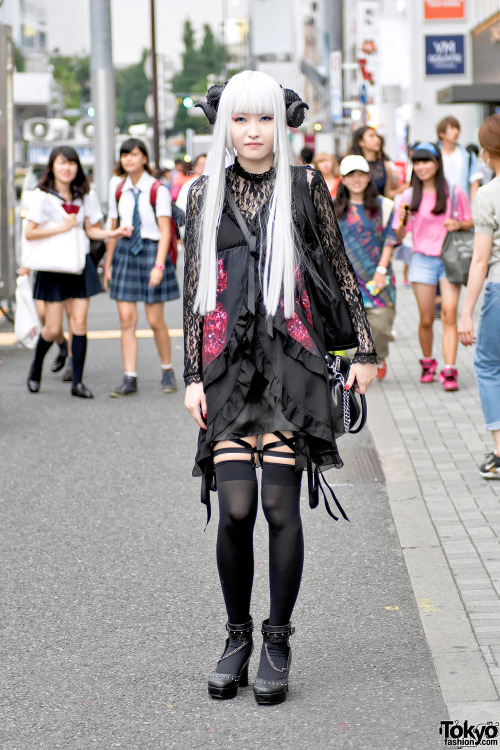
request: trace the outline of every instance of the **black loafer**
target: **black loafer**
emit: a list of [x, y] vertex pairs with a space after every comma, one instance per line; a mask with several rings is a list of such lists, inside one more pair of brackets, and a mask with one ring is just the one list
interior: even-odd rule
[[27, 380], [27, 386], [29, 391], [33, 393], [39, 392], [41, 381], [41, 375], [35, 372], [32, 365]]
[[87, 399], [92, 399], [93, 397], [92, 393], [84, 384], [80, 382], [76, 386], [72, 386], [71, 390], [71, 394], [74, 396]]
[[65, 364], [68, 354], [67, 346], [65, 347], [60, 347], [59, 353], [51, 365], [51, 370], [54, 374], [62, 370]]

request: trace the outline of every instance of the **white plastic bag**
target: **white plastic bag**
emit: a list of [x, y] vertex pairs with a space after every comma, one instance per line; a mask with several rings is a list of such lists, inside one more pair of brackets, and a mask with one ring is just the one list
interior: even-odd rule
[[31, 283], [28, 275], [18, 276], [15, 295], [16, 301], [15, 326], [15, 334], [19, 342], [29, 349], [33, 349], [36, 345], [41, 331], [41, 324], [32, 295]]

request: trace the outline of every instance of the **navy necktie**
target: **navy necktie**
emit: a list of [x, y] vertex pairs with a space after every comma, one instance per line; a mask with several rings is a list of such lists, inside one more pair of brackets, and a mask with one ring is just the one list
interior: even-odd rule
[[143, 245], [141, 235], [141, 223], [138, 203], [140, 191], [134, 189], [134, 207], [132, 221], [134, 230], [129, 240], [129, 247], [130, 251], [133, 255], [137, 255], [143, 250]]

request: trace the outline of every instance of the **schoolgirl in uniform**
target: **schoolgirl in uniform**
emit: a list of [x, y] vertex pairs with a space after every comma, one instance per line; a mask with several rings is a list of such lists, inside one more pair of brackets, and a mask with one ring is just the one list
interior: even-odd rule
[[[52, 149], [47, 167], [38, 184], [38, 188], [34, 193], [28, 213], [25, 236], [28, 241], [46, 238], [69, 231], [76, 226], [83, 227], [91, 239], [102, 239], [124, 235], [128, 230], [124, 227], [111, 232], [103, 230], [99, 225], [103, 217], [97, 196], [91, 189], [83, 170], [77, 153], [72, 147], [63, 146]], [[95, 265], [91, 260], [89, 246], [84, 271], [78, 275], [41, 271], [37, 273], [33, 298], [45, 301], [45, 321], [37, 345], [27, 380], [28, 389], [33, 393], [39, 392], [44, 358], [62, 329], [64, 301], [71, 300], [69, 311], [72, 339], [73, 372], [71, 394], [86, 399], [93, 398], [93, 394], [82, 382], [83, 371], [87, 346], [87, 316], [90, 297], [102, 291]], [[50, 221], [59, 223], [60, 227], [48, 227], [40, 226]], [[68, 214], [61, 222], [61, 205]]]
[[257, 440], [261, 435], [262, 507], [269, 527], [270, 611], [262, 625], [263, 643], [253, 694], [259, 704], [280, 703], [286, 699], [291, 656], [289, 639], [294, 630], [290, 621], [301, 581], [304, 553], [300, 506], [301, 471], [312, 466], [341, 466], [331, 422], [326, 366], [304, 321], [318, 329], [322, 318], [315, 296], [322, 281], [313, 263], [328, 265], [340, 285], [335, 294], [329, 287], [327, 296], [346, 306], [358, 347], [347, 385], [364, 393], [375, 376], [377, 359], [355, 275], [347, 258], [328, 189], [321, 174], [306, 167], [295, 167], [286, 125], [297, 127], [303, 122], [304, 101], [261, 72], [246, 71], [233, 77], [225, 86], [212, 86], [203, 107], [214, 127], [210, 171], [193, 184], [188, 199], [185, 245], [184, 319], [186, 406], [200, 428], [195, 474], [203, 474], [202, 497], [209, 511], [209, 491], [216, 479], [219, 504], [217, 562], [228, 618], [226, 648], [207, 686], [212, 698], [232, 698], [248, 681], [248, 665], [253, 648], [250, 606], [254, 570], [253, 531], [258, 506], [255, 464]]
[[119, 223], [133, 226], [133, 232], [130, 237], [124, 237], [118, 242], [108, 242], [104, 271], [104, 287], [110, 289], [110, 296], [117, 301], [121, 330], [121, 345], [124, 368], [123, 382], [109, 393], [113, 398], [137, 394], [137, 302], [144, 302], [148, 322], [153, 332], [162, 368], [161, 386], [164, 393], [176, 392], [176, 383], [171, 361], [171, 344], [169, 332], [164, 319], [164, 302], [179, 298], [179, 292], [174, 267], [168, 255], [171, 233], [171, 203], [169, 191], [163, 184], [158, 186], [155, 203], [153, 207], [151, 190], [156, 180], [151, 174], [146, 146], [140, 139], [132, 138], [123, 143], [120, 150], [120, 163], [127, 177], [118, 191], [118, 204], [116, 191], [109, 195], [109, 213], [114, 229]]

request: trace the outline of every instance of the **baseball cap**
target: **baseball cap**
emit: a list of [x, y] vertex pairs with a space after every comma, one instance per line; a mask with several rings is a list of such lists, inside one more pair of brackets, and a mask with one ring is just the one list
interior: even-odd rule
[[340, 175], [345, 176], [352, 172], [356, 171], [360, 171], [366, 173], [370, 173], [370, 168], [368, 163], [364, 157], [360, 155], [348, 155], [341, 161], [340, 166]]

